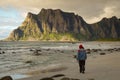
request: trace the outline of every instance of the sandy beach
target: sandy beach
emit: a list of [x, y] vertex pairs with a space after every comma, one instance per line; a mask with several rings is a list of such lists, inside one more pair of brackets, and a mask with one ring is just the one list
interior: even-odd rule
[[[17, 69], [17, 66], [15, 67], [16, 69], [14, 69], [3, 74], [10, 75], [11, 73], [13, 74], [12, 77], [14, 80], [39, 80], [45, 78], [51, 78], [51, 77], [55, 80], [60, 80], [65, 77], [76, 79], [85, 80], [119, 80], [120, 78], [119, 73], [120, 75], [120, 62], [119, 64], [120, 58], [120, 50], [118, 42], [118, 43], [114, 44], [116, 45], [110, 46], [115, 43], [111, 43], [113, 44], [105, 43], [107, 44], [101, 43], [103, 44], [99, 43], [99, 44], [94, 43], [94, 45], [98, 46], [97, 47], [93, 46], [95, 47], [92, 46], [93, 43], [83, 43], [84, 46], [85, 44], [86, 50], [87, 52], [88, 50], [88, 57], [86, 63], [86, 69], [85, 74], [80, 74], [79, 71], [78, 63], [76, 59], [75, 60], [74, 55], [76, 55], [77, 49], [75, 46], [76, 49], [70, 49], [66, 50], [67, 47], [65, 45], [64, 49], [52, 49], [56, 47], [40, 49], [42, 50], [40, 55], [36, 57], [32, 55], [31, 57], [30, 53], [22, 55], [22, 59], [21, 59], [19, 54], [15, 53], [11, 55], [14, 56], [19, 55], [19, 59], [24, 62], [26, 61], [29, 61], [25, 63], [28, 65], [28, 63], [32, 64], [31, 66], [25, 67], [23, 64], [20, 64], [20, 68], [18, 67]], [[32, 65], [36, 65], [31, 62], [33, 61], [37, 62], [37, 60], [45, 60], [47, 59], [48, 61], [51, 60], [50, 65], [42, 66], [42, 67], [39, 65], [34, 66]], [[55, 75], [63, 75], [60, 77], [54, 77], [52, 76], [57, 76]], [[45, 56], [49, 56], [54, 60], [52, 60]], [[78, 44], [71, 44], [77, 46], [78, 46], [79, 42]], [[17, 76], [16, 76], [17, 74], [22, 74]], [[23, 68], [21, 68], [21, 65], [22, 65]], [[62, 46], [58, 47], [60, 48]], [[2, 59], [2, 54], [1, 57]], [[90, 49], [90, 53], [89, 51]], [[23, 57], [24, 55], [24, 59]], [[30, 57], [28, 58], [26, 57]], [[27, 60], [25, 59], [27, 58]], [[12, 58], [11, 60], [13, 60]], [[101, 54], [102, 53], [104, 54]], [[50, 56], [51, 55], [53, 56]], [[19, 77], [21, 78], [18, 78]]]
[[[42, 72], [38, 73], [39, 71], [39, 70], [35, 72], [33, 72], [34, 76], [28, 78], [20, 79], [17, 80], [39, 80], [46, 77], [50, 77], [57, 74], [62, 74], [66, 75], [64, 77], [75, 78], [73, 79], [88, 80], [119, 80], [120, 78], [119, 73], [120, 75], [120, 62], [119, 64], [120, 58], [120, 52], [118, 52], [114, 53], [116, 52], [104, 55], [97, 55], [88, 57], [86, 64], [86, 70], [85, 74], [81, 74], [79, 73], [77, 61], [73, 59], [69, 61], [71, 62], [67, 63], [65, 64], [67, 64], [66, 67], [68, 68], [59, 70], [61, 68], [57, 68], [57, 69], [53, 71], [48, 70], [48, 72]], [[62, 77], [58, 77], [60, 78], [53, 78], [56, 80], [60, 80]]]

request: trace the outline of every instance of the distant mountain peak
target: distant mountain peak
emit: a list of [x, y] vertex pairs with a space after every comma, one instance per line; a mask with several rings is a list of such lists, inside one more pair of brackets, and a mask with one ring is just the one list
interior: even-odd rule
[[42, 7], [41, 12], [44, 11], [61, 11], [64, 12], [60, 9], [47, 9], [43, 8]]
[[111, 19], [118, 19], [116, 16], [112, 16]]
[[102, 20], [101, 21], [113, 19], [112, 20], [114, 19], [115, 20], [119, 19], [115, 16], [113, 16], [109, 18], [106, 17], [102, 18]]
[[65, 12], [59, 9], [54, 9], [56, 10], [50, 9], [45, 9], [43, 8], [38, 14], [34, 14], [30, 12], [27, 15], [25, 19], [22, 24], [18, 28], [13, 31], [7, 39], [10, 40], [46, 40], [63, 41], [67, 40], [69, 41], [90, 40], [94, 40], [108, 38], [115, 38], [119, 39], [120, 37], [120, 19], [119, 19], [115, 16], [114, 16], [110, 18], [106, 18], [106, 17], [102, 19], [102, 20], [97, 23], [93, 24], [87, 24], [81, 16], [74, 14], [76, 13], [70, 12]]
[[60, 12], [64, 12], [62, 10], [58, 9], [52, 10], [54, 9], [48, 9], [42, 8], [40, 12], [38, 13], [41, 14], [47, 13]]

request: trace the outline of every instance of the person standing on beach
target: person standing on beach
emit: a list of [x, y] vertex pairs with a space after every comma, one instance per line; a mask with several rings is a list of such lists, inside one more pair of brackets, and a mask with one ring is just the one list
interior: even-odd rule
[[85, 50], [83, 46], [84, 45], [79, 45], [79, 49], [77, 55], [77, 59], [79, 64], [80, 72], [81, 73], [83, 73], [84, 75], [85, 71], [85, 64], [87, 57], [86, 51]]

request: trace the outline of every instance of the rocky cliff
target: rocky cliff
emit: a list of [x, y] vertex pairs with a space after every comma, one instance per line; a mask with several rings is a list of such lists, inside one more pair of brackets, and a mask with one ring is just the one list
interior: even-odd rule
[[7, 39], [8, 40], [44, 40], [61, 41], [71, 41], [88, 40], [106, 39], [119, 39], [120, 37], [120, 20], [114, 16], [111, 18], [104, 18], [99, 22], [92, 24], [87, 24], [83, 19], [81, 16], [76, 15], [73, 13], [64, 12], [59, 9], [54, 10], [50, 9], [43, 9], [39, 12], [41, 13], [36, 14], [28, 13], [27, 17], [26, 17], [21, 26], [14, 30]]
[[115, 40], [120, 39], [120, 20], [116, 17], [114, 16], [110, 18], [104, 18], [100, 21], [96, 23], [92, 24], [91, 25], [92, 31], [93, 29], [94, 35], [93, 34], [94, 38], [95, 39], [112, 39], [110, 40], [115, 39], [117, 39]]

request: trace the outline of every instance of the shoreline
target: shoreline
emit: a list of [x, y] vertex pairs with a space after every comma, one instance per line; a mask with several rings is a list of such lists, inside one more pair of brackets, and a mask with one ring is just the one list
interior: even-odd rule
[[[21, 43], [17, 43], [17, 45], [16, 47], [16, 43], [14, 44], [13, 43], [6, 44], [1, 47], [0, 53], [1, 51], [0, 58], [1, 59], [0, 66], [2, 72], [0, 75], [1, 77], [5, 75], [12, 75], [12, 78], [13, 76], [15, 80], [19, 78], [21, 78], [20, 80], [37, 80], [45, 77], [49, 77], [57, 75], [65, 75], [65, 77], [78, 78], [76, 79], [88, 80], [88, 78], [95, 78], [95, 80], [96, 80], [96, 75], [98, 77], [98, 75], [102, 75], [102, 73], [99, 73], [102, 71], [101, 68], [103, 69], [104, 76], [106, 73], [104, 72], [106, 71], [103, 67], [104, 67], [107, 69], [107, 66], [106, 64], [112, 65], [117, 65], [117, 64], [116, 64], [117, 60], [114, 62], [116, 58], [119, 61], [118, 56], [120, 59], [120, 45], [118, 41], [117, 43], [111, 42], [105, 42], [107, 43], [101, 42], [84, 42], [82, 43], [86, 49], [88, 53], [88, 57], [86, 65], [86, 71], [85, 75], [79, 73], [78, 64], [75, 58], [74, 59], [76, 52], [77, 54], [77, 46], [80, 44], [73, 44], [69, 43], [63, 44], [59, 43], [61, 44], [42, 43], [42, 44], [36, 42], [37, 43], [32, 43], [28, 44], [28, 43], [25, 44]], [[113, 72], [115, 74], [114, 70], [119, 70], [119, 68], [114, 66], [111, 68], [110, 68]], [[109, 72], [109, 70], [107, 70], [107, 71], [107, 72], [111, 74], [111, 72]], [[55, 78], [55, 80], [59, 80], [61, 79]], [[38, 53], [35, 53], [37, 49]], [[110, 63], [112, 61], [115, 63]], [[80, 77], [83, 75], [85, 77]], [[103, 59], [103, 57], [105, 58], [107, 59]], [[109, 75], [106, 75], [107, 76], [109, 77]], [[45, 44], [47, 46], [44, 46]], [[113, 59], [114, 56], [115, 59]], [[109, 67], [108, 65], [108, 69], [109, 69]], [[104, 78], [102, 78], [99, 79], [103, 79]], [[40, 45], [44, 45], [42, 46]], [[111, 60], [110, 58], [111, 56]], [[12, 47], [14, 48], [11, 48]], [[99, 63], [101, 64], [98, 64]], [[97, 74], [94, 74], [95, 73]]]
[[[96, 55], [88, 57], [88, 59], [86, 63], [86, 70], [85, 74], [80, 74], [79, 71], [77, 62], [75, 63], [76, 62], [69, 63], [68, 68], [64, 70], [59, 71], [58, 69], [58, 72], [56, 68], [56, 71], [50, 71], [43, 73], [38, 74], [37, 72], [39, 71], [34, 71], [35, 74], [37, 74], [27, 78], [17, 79], [18, 80], [39, 80], [43, 78], [50, 77], [56, 75], [62, 74], [66, 76], [65, 77], [73, 78], [83, 80], [92, 80], [90, 79], [99, 80], [116, 80], [120, 79], [119, 73], [120, 69], [119, 66], [120, 68], [120, 62], [119, 64], [120, 58], [120, 52], [118, 53], [114, 53], [103, 55]], [[54, 80], [58, 80], [61, 78], [54, 78]], [[62, 79], [64, 77], [63, 75]]]
[[93, 40], [89, 41], [41, 41], [37, 40], [35, 41], [31, 41], [27, 40], [29, 41], [23, 40], [13, 41], [11, 41], [7, 40], [9, 41], [4, 40], [0, 40], [0, 42], [39, 42], [52, 43], [50, 42], [55, 43], [75, 43], [88, 42], [120, 42], [120, 40], [95, 40], [91, 41]]
[[[40, 72], [39, 71], [35, 71], [33, 72], [37, 75], [34, 75], [28, 78], [16, 79], [19, 80], [36, 80], [40, 79], [39, 80], [46, 77], [50, 77], [56, 75], [62, 74], [66, 76], [67, 77], [78, 79], [83, 80], [88, 80], [92, 79], [97, 80], [116, 80], [120, 79], [119, 73], [120, 69], [119, 66], [120, 68], [120, 62], [119, 64], [120, 58], [120, 52], [116, 53], [114, 53], [103, 55], [96, 55], [88, 57], [88, 59], [86, 63], [86, 70], [85, 74], [80, 74], [79, 71], [77, 61], [75, 64], [75, 61], [71, 63], [69, 63], [68, 68], [64, 70], [64, 69], [59, 71], [59, 68], [57, 72], [57, 68], [56, 71], [49, 71], [44, 73], [44, 72], [39, 74], [36, 72]], [[55, 80], [58, 80], [59, 78], [57, 79], [56, 77]]]

